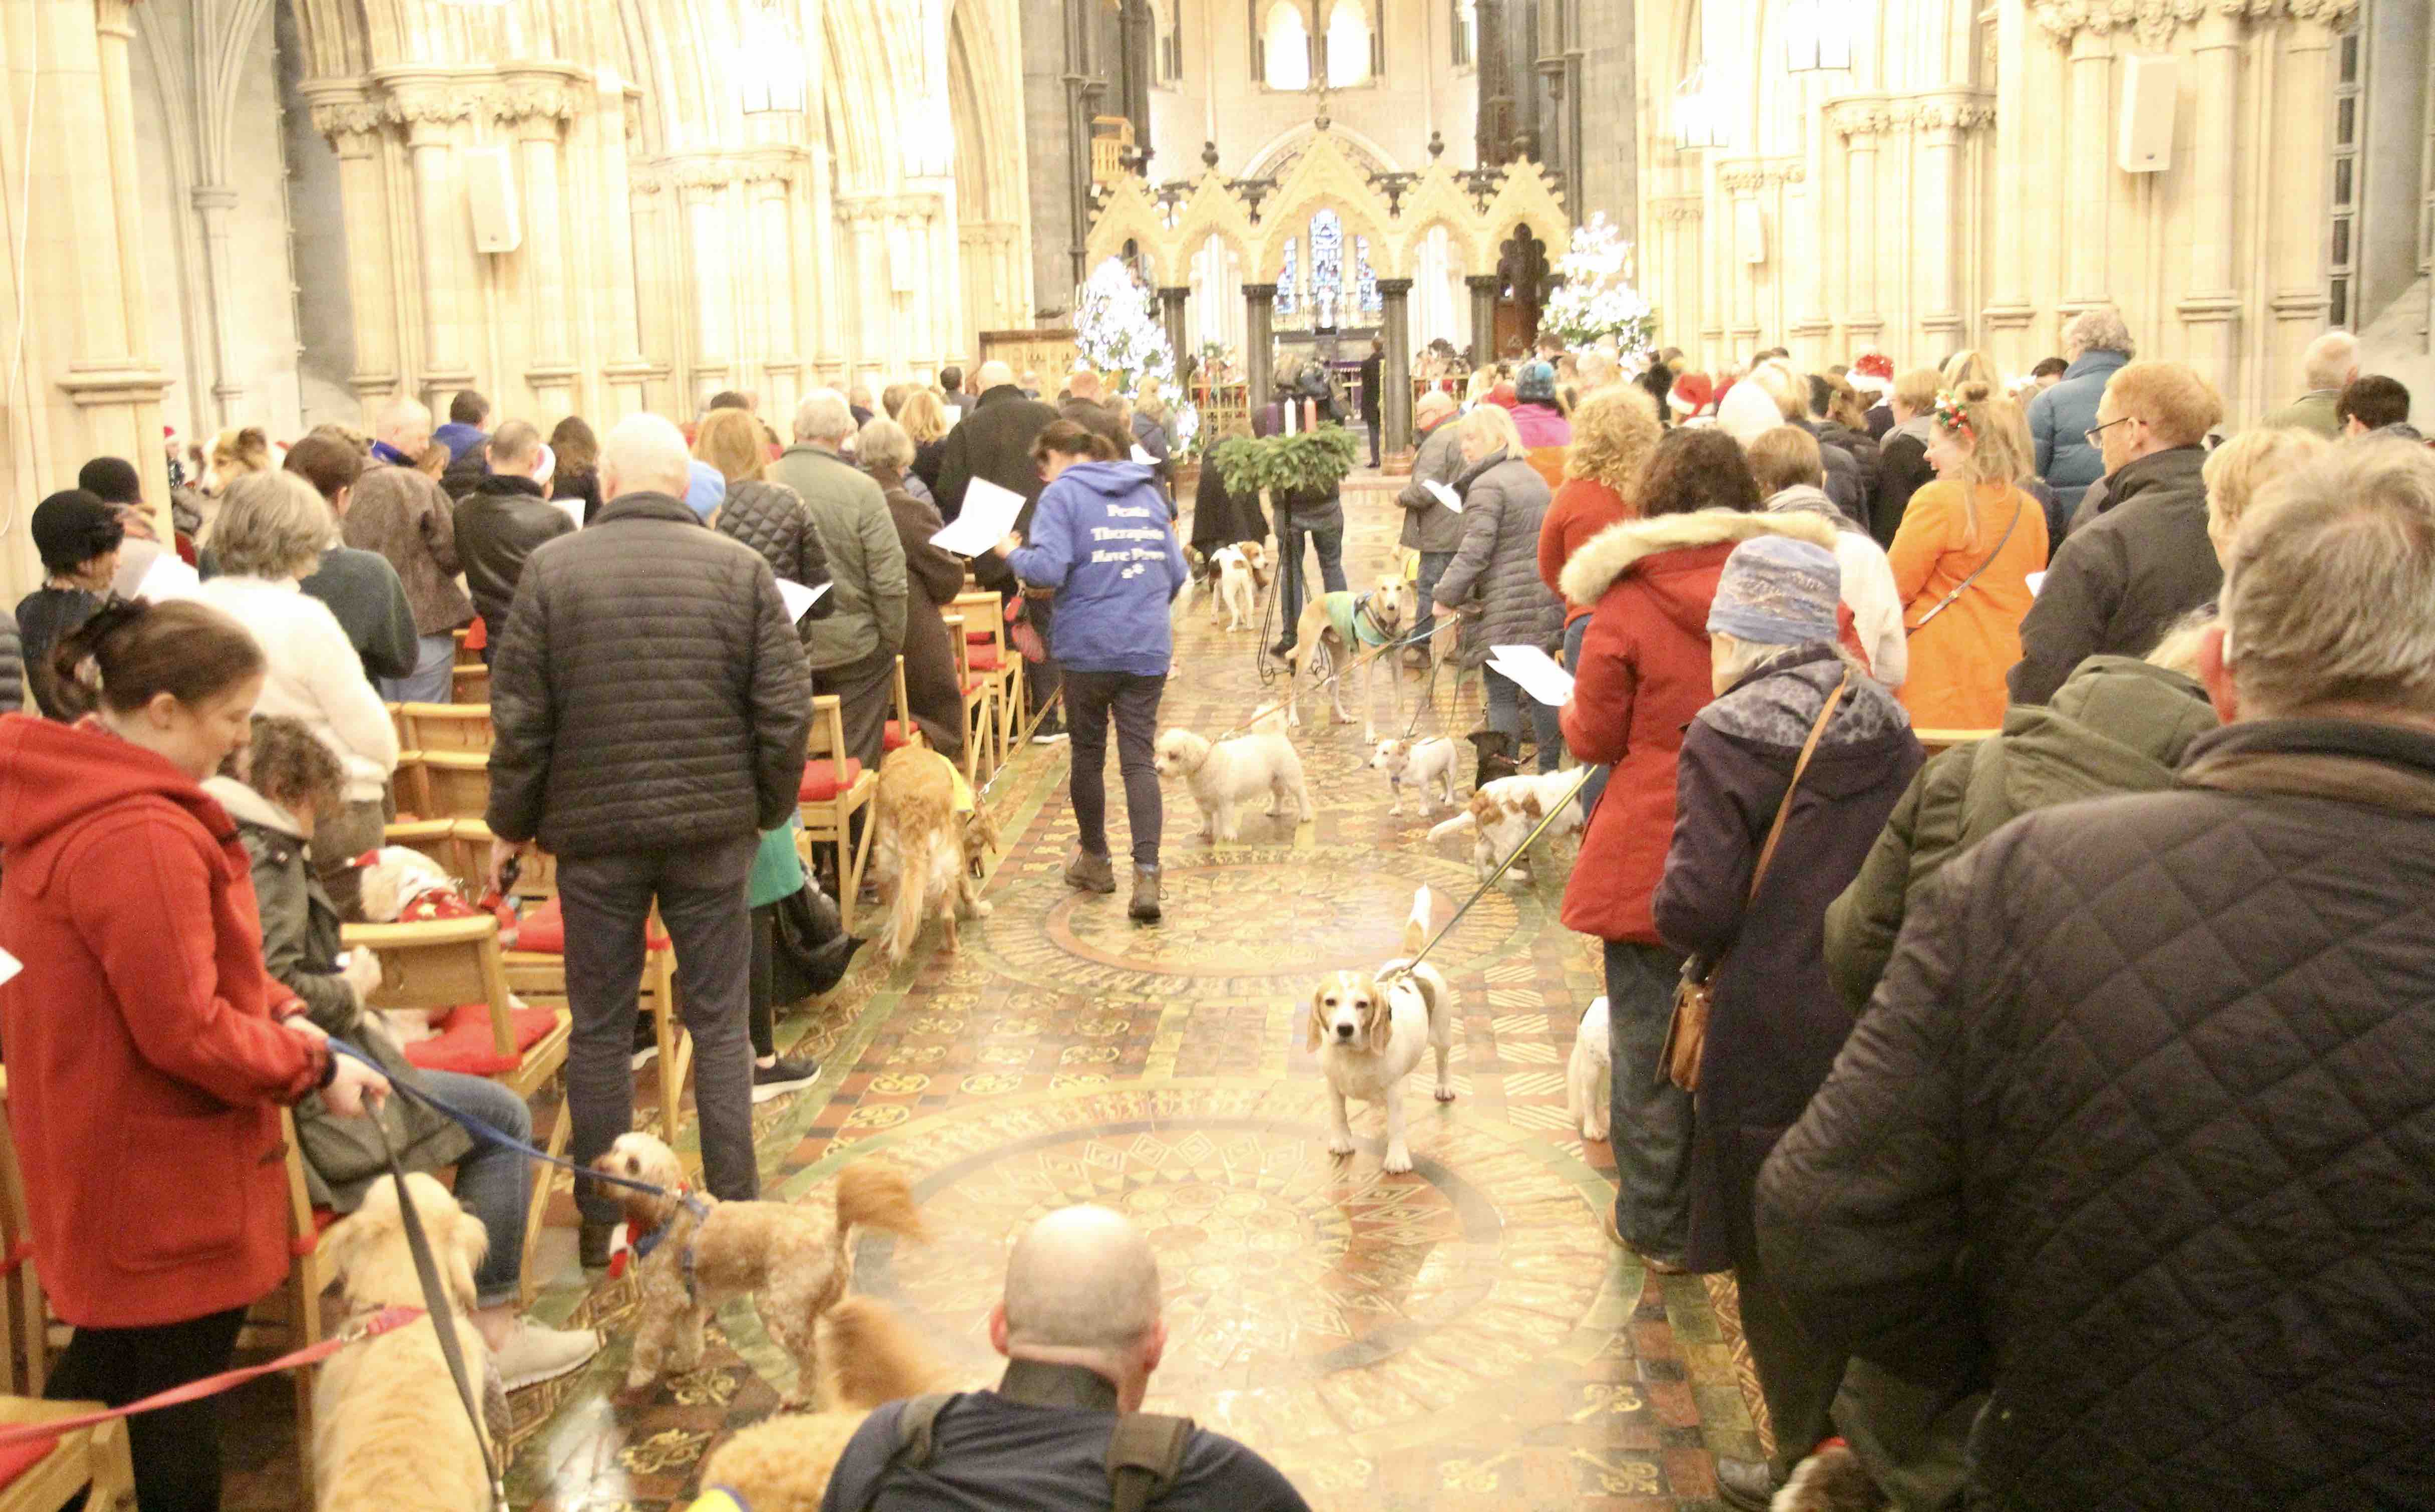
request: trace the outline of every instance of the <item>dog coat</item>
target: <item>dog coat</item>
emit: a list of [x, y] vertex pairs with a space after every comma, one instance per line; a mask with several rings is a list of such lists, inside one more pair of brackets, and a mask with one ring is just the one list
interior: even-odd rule
[[1348, 647], [1372, 648], [1385, 645], [1390, 637], [1368, 612], [1369, 595], [1356, 596], [1348, 590], [1324, 594], [1321, 600], [1332, 629]]
[[[512, 950], [516, 942], [520, 920], [499, 894], [487, 894], [478, 907], [468, 903], [451, 880], [430, 878], [401, 897], [396, 922], [406, 923], [492, 915], [499, 921], [501, 948]], [[378, 851], [369, 851], [355, 859], [354, 865], [362, 868], [378, 863]]]

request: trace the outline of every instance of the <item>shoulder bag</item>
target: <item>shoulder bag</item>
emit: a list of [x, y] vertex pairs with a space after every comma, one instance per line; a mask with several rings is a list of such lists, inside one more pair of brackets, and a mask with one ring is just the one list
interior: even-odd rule
[[2015, 510], [1996, 546], [1987, 558], [1936, 604], [1915, 624], [1905, 627], [1907, 635], [1915, 634], [1960, 599], [1963, 594], [1996, 560], [2016, 528], [2023, 511], [2035, 503], [2026, 494], [2016, 488], [2012, 490], [2016, 504]]
[[[1697, 1091], [1713, 997], [1713, 982], [1726, 957], [1720, 954], [1716, 962], [1703, 965], [1697, 957], [1686, 963], [1674, 998], [1671, 1020], [1661, 1056], [1672, 1083], [1685, 1091]], [[1798, 786], [1829, 721], [1853, 684], [1848, 673], [1826, 701], [1808, 734], [1754, 867], [1748, 901], [1754, 903], [1787, 824]]]

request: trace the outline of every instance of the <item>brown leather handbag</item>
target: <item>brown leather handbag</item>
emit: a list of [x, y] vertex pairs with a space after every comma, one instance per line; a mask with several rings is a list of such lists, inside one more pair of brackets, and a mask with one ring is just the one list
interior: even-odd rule
[[[1668, 1032], [1661, 1055], [1672, 1083], [1685, 1091], [1697, 1091], [1713, 999], [1713, 982], [1725, 959], [1721, 954], [1715, 963], [1704, 965], [1696, 958], [1687, 962], [1676, 991]], [[1755, 864], [1748, 901], [1755, 900], [1788, 818], [1795, 791], [1831, 717], [1852, 685], [1849, 674], [1828, 697], [1801, 751], [1790, 780]]]

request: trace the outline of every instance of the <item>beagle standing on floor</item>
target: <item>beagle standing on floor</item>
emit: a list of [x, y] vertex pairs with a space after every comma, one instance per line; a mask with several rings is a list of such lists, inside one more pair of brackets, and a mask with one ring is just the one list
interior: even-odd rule
[[1435, 967], [1409, 960], [1421, 950], [1429, 931], [1431, 895], [1425, 886], [1418, 888], [1405, 930], [1406, 957], [1383, 963], [1374, 972], [1337, 971], [1325, 977], [1312, 994], [1308, 1016], [1308, 1049], [1317, 1053], [1330, 1088], [1331, 1154], [1349, 1156], [1356, 1149], [1345, 1105], [1349, 1098], [1384, 1104], [1386, 1120], [1385, 1172], [1395, 1174], [1411, 1171], [1401, 1084], [1419, 1065], [1425, 1051], [1435, 1052], [1435, 1098], [1442, 1104], [1456, 1099], [1449, 1073], [1454, 1005], [1452, 989]]

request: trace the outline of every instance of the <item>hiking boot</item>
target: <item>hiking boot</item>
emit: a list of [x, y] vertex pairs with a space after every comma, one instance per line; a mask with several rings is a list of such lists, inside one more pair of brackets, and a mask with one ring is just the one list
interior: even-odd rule
[[1113, 894], [1115, 890], [1115, 880], [1111, 858], [1104, 854], [1097, 855], [1079, 849], [1064, 870], [1064, 878], [1068, 886], [1078, 890], [1101, 894]]
[[1741, 1512], [1769, 1512], [1778, 1486], [1770, 1466], [1767, 1461], [1719, 1457], [1715, 1458], [1714, 1466], [1719, 1502]]
[[1136, 922], [1155, 924], [1162, 918], [1160, 872], [1158, 868], [1136, 865], [1133, 869], [1133, 883], [1129, 911], [1130, 917]]
[[492, 1353], [505, 1391], [522, 1390], [570, 1373], [589, 1361], [602, 1347], [598, 1334], [591, 1330], [553, 1330], [521, 1317], [516, 1320], [506, 1343]]
[[752, 1100], [756, 1104], [809, 1085], [817, 1079], [820, 1071], [820, 1062], [809, 1056], [791, 1058], [781, 1056], [768, 1065], [754, 1062]]

